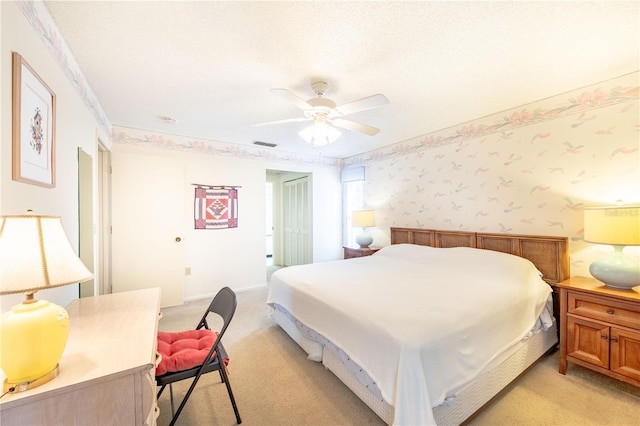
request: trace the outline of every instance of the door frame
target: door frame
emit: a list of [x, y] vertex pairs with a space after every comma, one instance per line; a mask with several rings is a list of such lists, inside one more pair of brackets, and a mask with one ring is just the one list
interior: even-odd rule
[[98, 168], [97, 196], [98, 204], [97, 212], [98, 230], [98, 239], [99, 243], [97, 248], [98, 280], [98, 286], [97, 290], [99, 295], [108, 294], [112, 294], [111, 259], [111, 238], [112, 234], [111, 217], [111, 178], [112, 174], [111, 163], [111, 153], [104, 145], [100, 139], [98, 139], [98, 156], [97, 160]]

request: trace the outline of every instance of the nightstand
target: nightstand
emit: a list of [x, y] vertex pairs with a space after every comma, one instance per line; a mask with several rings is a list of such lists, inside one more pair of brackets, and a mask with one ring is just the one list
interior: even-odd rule
[[380, 247], [356, 248], [343, 246], [344, 254], [344, 259], [369, 256], [378, 251]]
[[640, 292], [607, 287], [601, 282], [591, 278], [581, 277], [573, 277], [558, 284], [560, 292], [560, 316], [561, 320], [559, 373], [566, 374], [569, 361], [570, 362], [640, 387]]

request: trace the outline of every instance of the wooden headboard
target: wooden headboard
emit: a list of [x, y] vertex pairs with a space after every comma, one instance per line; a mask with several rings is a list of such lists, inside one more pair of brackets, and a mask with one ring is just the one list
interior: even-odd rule
[[391, 227], [391, 244], [407, 243], [426, 246], [446, 248], [451, 247], [470, 247], [498, 251], [516, 255], [530, 260], [543, 275], [543, 279], [549, 284], [556, 284], [570, 277], [568, 246], [568, 237], [537, 236], [506, 234], [497, 234], [461, 231], [454, 231], [408, 228], [397, 228]]

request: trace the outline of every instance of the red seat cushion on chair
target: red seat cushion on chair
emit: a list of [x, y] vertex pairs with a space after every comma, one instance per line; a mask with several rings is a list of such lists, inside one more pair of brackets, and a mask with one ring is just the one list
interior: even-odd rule
[[[162, 358], [156, 369], [156, 376], [162, 375], [168, 372], [173, 372], [185, 370], [201, 365], [204, 361], [212, 345], [214, 344], [217, 337], [217, 332], [205, 329], [191, 330], [180, 332], [158, 332], [157, 339], [157, 351], [161, 354]], [[225, 359], [225, 366], [229, 360]]]

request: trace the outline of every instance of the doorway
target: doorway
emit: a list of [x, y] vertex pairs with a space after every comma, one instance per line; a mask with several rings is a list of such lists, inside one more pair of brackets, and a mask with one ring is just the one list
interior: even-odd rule
[[285, 172], [274, 170], [266, 170], [265, 195], [265, 242], [266, 248], [265, 252], [266, 262], [266, 282], [269, 283], [271, 279], [271, 275], [277, 270], [283, 267], [281, 263], [281, 239], [279, 232], [281, 228], [280, 223], [281, 222], [280, 215], [281, 210], [280, 203], [280, 175]]
[[266, 174], [265, 194], [266, 198], [266, 225], [265, 223], [267, 276], [268, 282], [272, 272], [282, 267], [312, 262], [312, 195], [311, 174], [267, 169]]
[[[93, 158], [81, 148], [78, 148], [78, 207], [79, 229], [79, 257], [87, 268], [95, 274], [94, 259], [94, 243], [93, 220], [94, 215], [93, 204]], [[95, 295], [95, 278], [79, 284], [79, 297], [89, 297]]]
[[267, 267], [273, 265], [273, 233], [274, 229], [273, 214], [274, 210], [273, 201], [274, 197], [273, 195], [274, 183], [267, 180], [265, 184], [265, 210], [266, 221], [265, 225], [266, 247], [266, 263]]

